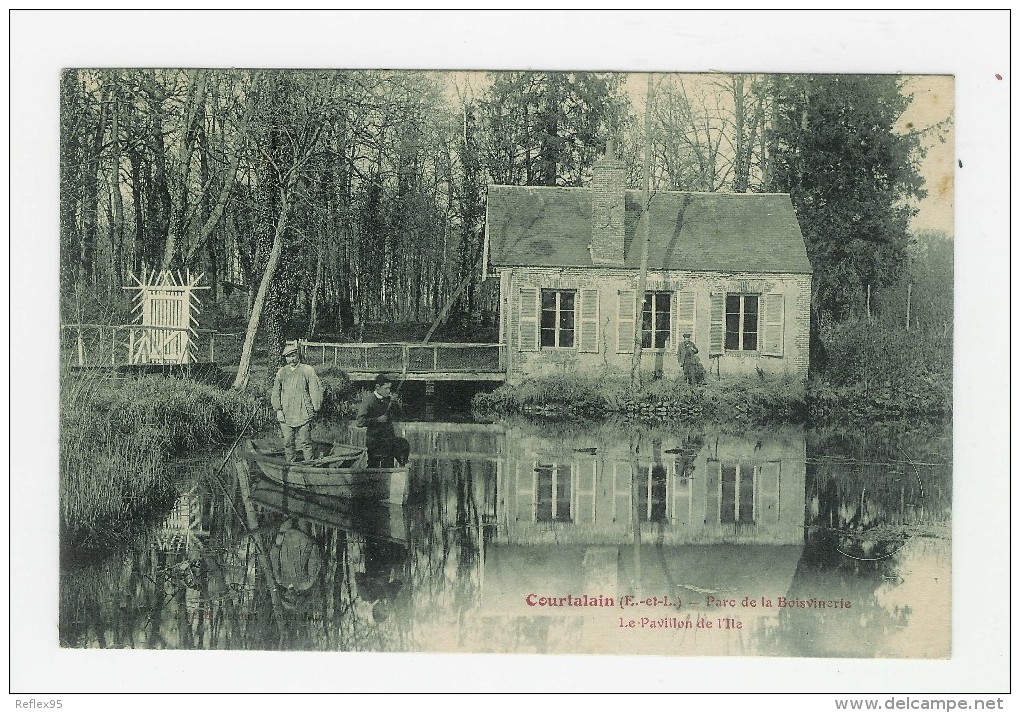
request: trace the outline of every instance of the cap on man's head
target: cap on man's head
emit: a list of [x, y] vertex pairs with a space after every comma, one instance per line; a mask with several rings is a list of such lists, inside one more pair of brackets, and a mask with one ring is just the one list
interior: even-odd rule
[[683, 332], [683, 337], [685, 337], [686, 338], [691, 336], [691, 333], [689, 332], [685, 332], [684, 334]]
[[283, 349], [282, 354], [283, 356], [287, 356], [291, 354], [295, 354], [298, 352], [298, 348], [295, 343], [291, 343], [286, 345]]
[[374, 381], [374, 385], [377, 387], [382, 386], [386, 384], [392, 383], [392, 379], [388, 375], [384, 373], [380, 373], [375, 377]]

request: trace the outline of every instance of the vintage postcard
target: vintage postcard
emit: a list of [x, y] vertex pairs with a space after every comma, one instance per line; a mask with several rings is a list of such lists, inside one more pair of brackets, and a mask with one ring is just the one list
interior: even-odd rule
[[48, 89], [59, 98], [59, 250], [50, 267], [59, 277], [59, 472], [55, 633], [58, 652], [227, 652], [273, 660], [289, 653], [366, 654], [525, 654], [533, 661], [627, 656], [664, 665], [732, 661], [948, 662], [959, 657], [955, 503], [962, 487], [954, 443], [957, 270], [958, 79], [949, 72], [602, 70], [584, 68], [363, 68], [201, 67], [179, 64], [64, 64]]
[[247, 70], [79, 69], [62, 73], [62, 493], [61, 644], [84, 647], [833, 656], [946, 658], [951, 652], [953, 78], [918, 76]]

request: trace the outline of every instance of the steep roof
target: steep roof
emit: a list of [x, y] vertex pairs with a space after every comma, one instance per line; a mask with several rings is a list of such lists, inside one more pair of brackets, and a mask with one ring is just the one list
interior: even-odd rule
[[[661, 269], [734, 272], [812, 273], [803, 238], [788, 194], [739, 194], [662, 192], [653, 194], [651, 201], [651, 240], [649, 248], [649, 269]], [[495, 185], [488, 188], [486, 228], [490, 263], [496, 266], [593, 267], [588, 247], [591, 239], [591, 189], [511, 186]], [[639, 243], [635, 240], [643, 205], [641, 191], [626, 190], [625, 267], [638, 269], [640, 263]]]

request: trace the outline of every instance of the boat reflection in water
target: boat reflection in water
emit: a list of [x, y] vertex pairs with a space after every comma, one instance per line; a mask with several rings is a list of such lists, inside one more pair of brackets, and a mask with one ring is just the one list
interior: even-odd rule
[[[905, 453], [906, 444], [884, 436], [878, 449], [843, 432], [823, 439], [792, 427], [735, 435], [711, 429], [653, 428], [614, 424], [556, 424], [521, 421], [507, 424], [403, 423], [403, 434], [412, 444], [405, 498], [345, 497], [270, 481], [240, 468], [230, 481], [209, 477], [218, 464], [195, 476], [168, 523], [129, 550], [101, 564], [67, 568], [62, 574], [61, 637], [66, 646], [391, 651], [638, 653], [669, 655], [907, 656], [936, 657], [949, 654], [949, 540], [904, 536], [905, 525], [933, 527], [950, 522], [951, 479], [948, 465], [924, 470], [886, 467], [882, 450]], [[917, 447], [935, 451], [930, 439]]]

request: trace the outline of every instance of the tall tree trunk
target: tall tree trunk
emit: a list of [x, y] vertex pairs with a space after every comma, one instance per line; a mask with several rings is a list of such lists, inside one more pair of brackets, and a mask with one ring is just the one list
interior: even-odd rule
[[189, 99], [185, 118], [177, 148], [177, 173], [174, 184], [177, 195], [177, 204], [171, 215], [160, 270], [169, 270], [183, 265], [180, 243], [187, 237], [189, 219], [189, 202], [190, 170], [194, 148], [195, 122], [204, 105], [206, 74], [198, 70], [190, 70]]
[[129, 149], [128, 154], [131, 165], [131, 172], [132, 194], [134, 221], [134, 239], [132, 263], [132, 270], [135, 275], [140, 274], [145, 254], [145, 199], [143, 195], [141, 159], [137, 152]]
[[306, 339], [310, 340], [315, 334], [317, 323], [319, 295], [323, 288], [325, 255], [325, 231], [320, 231], [317, 250], [316, 271], [310, 300], [309, 321], [306, 335]]
[[251, 313], [243, 344], [237, 375], [232, 385], [236, 390], [246, 387], [249, 378], [255, 339], [268, 294], [282, 254], [284, 233], [286, 228], [292, 199], [292, 191], [296, 181], [297, 171], [292, 171], [288, 176], [285, 184], [280, 193], [280, 210], [276, 224], [271, 251], [256, 295], [252, 304]]
[[80, 235], [78, 229], [78, 206], [80, 201], [81, 177], [81, 142], [76, 125], [80, 118], [81, 107], [77, 83], [79, 74], [76, 70], [65, 70], [62, 74], [60, 84], [61, 104], [60, 157], [60, 251], [61, 285], [69, 289], [77, 283], [81, 265]]
[[640, 218], [641, 230], [640, 244], [641, 248], [637, 288], [635, 298], [634, 347], [631, 368], [631, 383], [633, 387], [639, 387], [641, 382], [642, 329], [643, 307], [646, 286], [649, 255], [651, 194], [650, 190], [651, 174], [651, 122], [653, 95], [652, 74], [648, 73], [647, 80], [645, 130], [645, 144], [643, 170], [643, 194], [644, 210]]
[[124, 284], [123, 273], [124, 215], [123, 198], [121, 194], [120, 173], [121, 156], [120, 139], [120, 118], [121, 108], [119, 98], [118, 76], [115, 74], [110, 98], [111, 104], [111, 138], [112, 160], [111, 183], [112, 231], [113, 244], [111, 244], [113, 273], [112, 277], [114, 286], [119, 289]]
[[155, 170], [148, 183], [150, 190], [149, 200], [151, 209], [149, 224], [150, 228], [147, 249], [147, 269], [156, 269], [160, 263], [160, 249], [164, 248], [170, 231], [170, 224], [173, 206], [166, 163], [166, 148], [163, 136], [162, 107], [157, 105], [153, 113], [154, 166]]
[[223, 186], [212, 209], [210, 210], [195, 242], [190, 248], [185, 259], [185, 264], [190, 264], [194, 256], [210, 238], [214, 230], [222, 217], [234, 186], [241, 153], [246, 140], [254, 105], [255, 91], [250, 91], [239, 134], [236, 138], [236, 144], [225, 173]]
[[746, 112], [744, 90], [744, 77], [741, 73], [732, 76], [732, 93], [734, 104], [734, 169], [733, 190], [737, 193], [746, 192], [748, 184], [749, 163], [745, 154], [745, 144], [747, 140], [745, 136], [745, 116]]
[[97, 276], [96, 254], [98, 231], [99, 169], [107, 116], [106, 88], [104, 87], [100, 96], [100, 107], [98, 119], [93, 134], [87, 164], [85, 180], [85, 193], [83, 209], [83, 225], [81, 249], [81, 277], [86, 284], [94, 284]]

